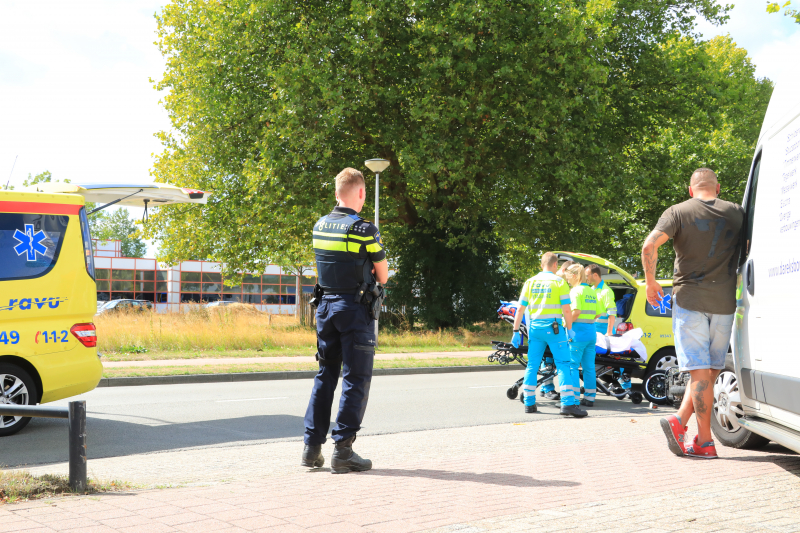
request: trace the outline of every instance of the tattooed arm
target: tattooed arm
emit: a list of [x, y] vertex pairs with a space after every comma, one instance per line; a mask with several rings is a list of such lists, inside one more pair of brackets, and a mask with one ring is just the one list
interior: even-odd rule
[[658, 230], [654, 230], [646, 239], [643, 245], [641, 257], [646, 281], [646, 293], [648, 302], [652, 305], [658, 305], [659, 300], [663, 297], [663, 290], [660, 285], [656, 280], [656, 270], [658, 259], [658, 247], [667, 242], [669, 238], [667, 234]]

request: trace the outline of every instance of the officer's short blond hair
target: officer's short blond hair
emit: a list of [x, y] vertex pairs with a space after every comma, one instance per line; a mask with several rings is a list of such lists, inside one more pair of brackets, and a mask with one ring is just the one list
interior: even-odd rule
[[541, 261], [541, 266], [544, 270], [548, 270], [557, 265], [558, 258], [555, 254], [551, 252], [546, 252], [548, 253], [543, 254]]
[[365, 187], [365, 181], [361, 172], [356, 169], [348, 167], [342, 170], [335, 178], [335, 192], [340, 196], [349, 194], [354, 189]]

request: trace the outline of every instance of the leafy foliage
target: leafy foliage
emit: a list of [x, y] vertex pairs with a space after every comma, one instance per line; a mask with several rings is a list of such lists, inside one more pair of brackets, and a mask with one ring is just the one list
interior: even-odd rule
[[131, 219], [129, 211], [125, 208], [121, 208], [109, 213], [102, 211], [96, 213], [89, 218], [92, 237], [99, 240], [120, 240], [122, 257], [143, 257], [147, 249], [146, 243], [141, 239], [142, 231], [136, 227], [136, 223]]
[[[28, 174], [28, 178], [23, 181], [23, 186], [26, 187], [39, 183], [48, 182], [52, 182], [52, 173], [48, 171], [45, 171], [32, 177], [30, 173]], [[63, 181], [65, 183], [69, 183], [71, 182], [68, 178]], [[60, 180], [54, 180], [57, 182]]]
[[359, 167], [366, 158], [383, 157], [393, 163], [381, 176], [381, 230], [398, 273], [393, 294], [406, 299], [435, 289], [442, 294], [417, 308], [418, 317], [432, 326], [449, 325], [491, 316], [495, 307], [486, 298], [511, 297], [510, 277], [522, 278], [532, 273], [543, 250], [558, 249], [592, 252], [629, 263], [636, 257], [644, 231], [653, 225], [665, 203], [678, 198], [687, 168], [696, 162], [726, 169], [721, 179], [741, 180], [742, 161], [770, 84], [755, 80], [748, 59], [727, 40], [701, 42], [692, 36], [696, 15], [716, 23], [725, 20], [725, 9], [711, 0], [484, 0], [477, 2], [410, 0], [272, 0], [216, 2], [175, 0], [159, 14], [159, 44], [168, 68], [156, 88], [170, 90], [165, 102], [176, 133], [160, 133], [165, 148], [153, 170], [158, 179], [215, 191], [205, 209], [165, 206], [153, 217], [148, 231], [161, 242], [162, 260], [176, 261], [190, 256], [224, 261], [230, 271], [255, 271], [289, 256], [308, 257], [312, 222], [333, 207], [333, 177], [345, 166]]
[[800, 24], [800, 10], [790, 8], [791, 4], [791, 0], [787, 0], [783, 5], [773, 2], [768, 2], [766, 9], [768, 13], [775, 13], [780, 12], [782, 9], [785, 15], [794, 19], [796, 23]]

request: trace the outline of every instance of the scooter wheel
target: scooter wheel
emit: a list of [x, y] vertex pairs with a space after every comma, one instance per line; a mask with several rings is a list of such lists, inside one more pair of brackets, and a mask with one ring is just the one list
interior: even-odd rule
[[635, 392], [631, 394], [631, 400], [633, 404], [640, 404], [643, 400], [644, 396], [639, 392]]
[[524, 403], [524, 393], [520, 394], [519, 393], [519, 398], [520, 402]]
[[518, 394], [518, 390], [516, 387], [512, 387], [507, 390], [507, 397], [512, 400], [517, 398]]

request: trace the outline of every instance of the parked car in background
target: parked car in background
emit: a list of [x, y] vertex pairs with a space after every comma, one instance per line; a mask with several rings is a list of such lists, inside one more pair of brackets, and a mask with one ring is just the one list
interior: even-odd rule
[[208, 303], [203, 306], [205, 308], [218, 308], [240, 303], [241, 302], [233, 301], [228, 301], [219, 300], [212, 302]]
[[102, 315], [117, 312], [136, 312], [153, 311], [154, 307], [152, 302], [146, 300], [126, 299], [117, 299], [106, 302], [105, 305], [100, 308], [97, 314]]

